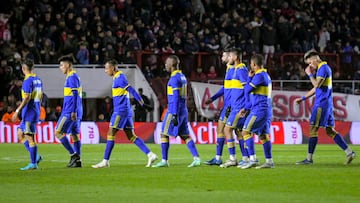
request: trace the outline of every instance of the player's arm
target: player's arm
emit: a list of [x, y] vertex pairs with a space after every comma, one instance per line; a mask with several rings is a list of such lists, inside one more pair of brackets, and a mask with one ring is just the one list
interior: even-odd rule
[[221, 87], [216, 94], [215, 94], [210, 98], [207, 100], [206, 100], [205, 104], [209, 104], [214, 101], [220, 97], [224, 95], [224, 87]]
[[309, 98], [313, 96], [314, 94], [315, 96], [316, 87], [314, 87], [309, 91], [305, 94], [305, 95], [300, 98], [298, 98], [294, 101], [298, 104], [301, 103], [303, 101], [304, 101]]
[[31, 93], [24, 93], [24, 95], [22, 101], [15, 111], [15, 113], [13, 115], [12, 120], [13, 122], [16, 121], [17, 117], [18, 119], [18, 114], [21, 110], [30, 100], [31, 99], [30, 96]]
[[69, 78], [69, 84], [71, 88], [73, 99], [73, 105], [69, 108], [71, 108], [71, 119], [74, 121], [78, 120], [77, 119], [77, 114], [78, 102], [79, 94], [80, 82], [77, 77], [72, 76], [72, 77]]
[[134, 98], [142, 107], [144, 104], [144, 102], [142, 98], [138, 93], [132, 86], [128, 85], [124, 88], [134, 97]]

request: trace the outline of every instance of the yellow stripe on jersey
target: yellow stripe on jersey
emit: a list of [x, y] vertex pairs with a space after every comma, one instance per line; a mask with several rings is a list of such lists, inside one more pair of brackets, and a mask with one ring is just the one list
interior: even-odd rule
[[328, 63], [324, 61], [320, 63], [319, 63], [317, 67], [318, 70], [322, 65], [327, 64]]
[[[329, 77], [325, 79], [323, 83], [322, 86], [325, 86], [329, 88], [329, 89], [332, 88], [332, 79], [333, 78]], [[316, 78], [320, 78], [324, 79], [323, 77], [318, 77]]]
[[184, 87], [178, 87], [174, 88], [170, 86], [167, 86], [167, 94], [169, 95], [173, 95], [175, 90], [179, 90], [179, 93], [181, 97], [183, 97], [187, 95], [187, 89]]
[[241, 81], [234, 79], [230, 80], [225, 80], [224, 83], [224, 88], [227, 89], [243, 89], [244, 87], [244, 86], [241, 82]]
[[235, 66], [236, 69], [245, 67], [246, 65], [244, 63], [240, 63]]
[[178, 73], [182, 73], [182, 71], [180, 70], [175, 70], [171, 73], [171, 77], [177, 74]]
[[30, 94], [29, 93], [25, 93], [22, 89], [21, 91], [22, 99], [26, 98], [24, 97]]
[[73, 95], [72, 91], [75, 90], [79, 91], [78, 92], [78, 94], [81, 98], [82, 96], [82, 87], [76, 88], [64, 87], [64, 96], [73, 96]]
[[124, 88], [120, 88], [120, 87], [118, 88], [112, 88], [112, 96], [114, 97], [119, 96], [128, 95], [128, 91]]
[[270, 96], [271, 92], [271, 88], [270, 88], [267, 86], [257, 86], [257, 87], [253, 89], [252, 93], [254, 94], [261, 95], [268, 97]]

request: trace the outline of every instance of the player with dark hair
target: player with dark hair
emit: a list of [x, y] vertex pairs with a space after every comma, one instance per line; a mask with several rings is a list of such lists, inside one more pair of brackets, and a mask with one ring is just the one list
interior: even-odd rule
[[129, 97], [129, 92], [133, 95], [136, 101], [142, 106], [144, 105], [144, 101], [141, 97], [136, 91], [128, 82], [126, 77], [124, 73], [117, 68], [118, 64], [116, 60], [108, 60], [105, 64], [105, 73], [113, 78], [112, 93], [114, 110], [111, 117], [109, 129], [107, 135], [107, 142], [104, 154], [103, 160], [97, 164], [91, 166], [94, 168], [99, 168], [110, 167], [109, 160], [113, 149], [115, 144], [115, 139], [116, 133], [120, 130], [124, 130], [125, 133], [128, 139], [136, 145], [143, 153], [147, 155], [148, 161], [146, 167], [150, 167], [154, 161], [158, 159], [157, 155], [152, 152], [146, 145], [140, 137], [137, 137], [134, 131], [134, 127], [132, 115], [133, 115], [131, 104]]
[[241, 165], [245, 164], [249, 161], [247, 151], [244, 146], [243, 138], [241, 133], [246, 117], [240, 117], [238, 113], [241, 109], [245, 107], [245, 96], [244, 87], [248, 80], [248, 70], [245, 64], [241, 63], [241, 51], [237, 49], [231, 49], [229, 57], [229, 64], [233, 67], [229, 71], [229, 77], [225, 78], [224, 85], [228, 92], [230, 96], [229, 101], [231, 109], [230, 113], [227, 119], [224, 131], [225, 137], [226, 135], [228, 149], [230, 157], [226, 162], [219, 166], [225, 168], [238, 165], [236, 157], [236, 153], [235, 140], [233, 133], [234, 129], [239, 129], [235, 132], [239, 135], [238, 136], [241, 151], [243, 155], [243, 158], [239, 165]]
[[[25, 76], [22, 86], [22, 102], [17, 108], [13, 116], [12, 120], [16, 120], [20, 111], [22, 120], [18, 129], [18, 135], [19, 139], [23, 142], [25, 147], [29, 153], [31, 162], [26, 166], [19, 170], [32, 170], [38, 168], [38, 164], [43, 158], [39, 155], [38, 155], [36, 142], [35, 137], [36, 129], [36, 125], [39, 120], [40, 113], [40, 109], [41, 101], [43, 93], [43, 88], [41, 79], [34, 73], [34, 64], [32, 60], [26, 59], [22, 64], [22, 71]], [[23, 140], [26, 139], [26, 141]]]
[[264, 67], [264, 59], [262, 55], [256, 54], [251, 57], [250, 63], [251, 71], [249, 71], [249, 80], [245, 87], [245, 94], [247, 101], [245, 108], [241, 109], [239, 113], [241, 116], [245, 116], [248, 111], [250, 113], [246, 118], [242, 133], [250, 158], [249, 162], [239, 168], [246, 169], [254, 167], [258, 165], [258, 161], [256, 157], [255, 151], [253, 134], [259, 135], [261, 141], [263, 146], [266, 161], [263, 165], [256, 167], [257, 169], [270, 168], [274, 168], [274, 164], [272, 158], [272, 146], [270, 138], [270, 130], [272, 114], [271, 94], [272, 92], [272, 80]]
[[[217, 90], [219, 91], [204, 103], [209, 104], [217, 99], [222, 96], [224, 96], [224, 105], [220, 113], [220, 116], [218, 120], [217, 131], [216, 152], [216, 156], [210, 160], [208, 161], [203, 162], [208, 165], [221, 165], [222, 163], [222, 158], [223, 148], [225, 141], [224, 129], [227, 118], [230, 111], [229, 99], [231, 95], [225, 90], [224, 86]], [[226, 68], [225, 81], [228, 76], [228, 70], [232, 67], [228, 64], [229, 58], [229, 52], [225, 50], [222, 54], [221, 60], [223, 64], [226, 64]]]
[[344, 151], [346, 155], [346, 159], [345, 164], [350, 164], [355, 157], [355, 152], [351, 150], [344, 140], [342, 136], [334, 129], [335, 123], [334, 124], [333, 108], [332, 85], [332, 72], [330, 66], [324, 61], [322, 61], [318, 53], [314, 50], [311, 50], [304, 54], [304, 61], [308, 65], [305, 70], [306, 74], [308, 75], [313, 87], [306, 95], [299, 98], [294, 101], [298, 104], [315, 95], [315, 103], [313, 107], [310, 119], [310, 136], [308, 146], [308, 154], [306, 158], [302, 161], [295, 163], [299, 165], [304, 165], [313, 164], [313, 156], [318, 140], [318, 131], [320, 127], [325, 128], [327, 135], [331, 137], [338, 146]]
[[[82, 100], [82, 88], [80, 78], [76, 72], [73, 68], [73, 58], [69, 56], [64, 56], [59, 59], [60, 66], [59, 67], [62, 73], [66, 75], [66, 78], [64, 86], [64, 98], [62, 111], [57, 123], [55, 134], [65, 148], [69, 153], [71, 157], [69, 162], [67, 166], [73, 168], [82, 166], [81, 159], [81, 149], [80, 130], [80, 126], [83, 113]], [[70, 134], [73, 140], [73, 147], [72, 147], [66, 134]]]
[[169, 136], [180, 136], [180, 138], [186, 142], [187, 146], [193, 157], [193, 162], [187, 167], [195, 167], [200, 165], [201, 161], [197, 150], [194, 142], [189, 135], [188, 122], [188, 111], [186, 103], [187, 101], [187, 82], [186, 78], [182, 72], [179, 68], [180, 61], [178, 57], [174, 55], [170, 55], [165, 62], [165, 68], [171, 75], [167, 85], [168, 105], [168, 110], [162, 123], [161, 140], [162, 155], [162, 159], [163, 160], [152, 166], [155, 167], [168, 167], [169, 165], [168, 159], [169, 143]]

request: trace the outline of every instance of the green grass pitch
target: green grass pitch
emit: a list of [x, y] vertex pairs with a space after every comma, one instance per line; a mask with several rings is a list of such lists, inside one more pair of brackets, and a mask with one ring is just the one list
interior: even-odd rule
[[[90, 166], [102, 160], [105, 144], [83, 146], [83, 167], [72, 169], [65, 167], [69, 159], [65, 149], [61, 145], [53, 144], [39, 144], [39, 152], [45, 157], [38, 170], [30, 171], [20, 171], [19, 168], [25, 166], [28, 162], [28, 155], [22, 144], [0, 144], [0, 202], [172, 202], [292, 202], [347, 202], [360, 202], [360, 158], [355, 159], [351, 165], [343, 165], [345, 154], [335, 145], [317, 145], [314, 161], [314, 165], [304, 166], [296, 166], [294, 163], [305, 158], [307, 151], [307, 145], [273, 145], [273, 156], [276, 165], [274, 169], [255, 170], [257, 169], [242, 170], [237, 168], [222, 168], [215, 166], [202, 165], [195, 168], [186, 168], [192, 159], [186, 145], [170, 145], [170, 168], [145, 168], [147, 157], [138, 150], [134, 144], [116, 144], [111, 159], [111, 168], [94, 169]], [[215, 145], [197, 145], [202, 161], [212, 158], [215, 152]], [[264, 162], [261, 144], [256, 146], [259, 161]], [[161, 157], [160, 145], [150, 144], [150, 148]], [[360, 146], [351, 146], [356, 151], [360, 154]], [[225, 145], [224, 150], [224, 159], [228, 157], [227, 149]]]

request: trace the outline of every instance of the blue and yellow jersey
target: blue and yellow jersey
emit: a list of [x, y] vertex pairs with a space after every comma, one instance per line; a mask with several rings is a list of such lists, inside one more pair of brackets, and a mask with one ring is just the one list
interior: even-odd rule
[[224, 107], [230, 106], [231, 104], [231, 95], [229, 87], [230, 83], [228, 82], [231, 80], [232, 76], [235, 71], [235, 68], [233, 66], [229, 65], [227, 65], [227, 67], [224, 80], [224, 84], [223, 88], [224, 88], [223, 92], [224, 98]]
[[186, 105], [187, 93], [187, 81], [185, 75], [180, 71], [182, 70], [176, 70], [171, 73], [171, 76], [168, 82], [167, 87], [168, 108], [168, 112], [172, 114], [179, 114], [179, 111], [182, 110], [187, 109]]
[[26, 95], [30, 95], [30, 101], [23, 107], [22, 112], [22, 119], [25, 121], [36, 121], [36, 123], [39, 119], [40, 113], [40, 109], [41, 101], [43, 93], [43, 89], [42, 82], [39, 77], [34, 74], [26, 74], [22, 86], [22, 98], [24, 99]]
[[122, 71], [117, 71], [113, 77], [112, 94], [113, 100], [114, 112], [127, 112], [131, 114], [128, 116], [132, 115], [132, 110], [131, 106], [129, 93], [127, 89], [130, 85], [128, 83], [126, 76]]
[[82, 88], [80, 80], [80, 78], [77, 73], [73, 70], [67, 74], [64, 86], [64, 101], [63, 105], [62, 114], [71, 114], [72, 112], [76, 112], [77, 114], [78, 119], [82, 118], [83, 111], [82, 102]]
[[332, 73], [331, 69], [327, 63], [326, 62], [322, 62], [318, 65], [317, 70], [316, 77], [324, 79], [324, 81], [321, 87], [316, 88], [315, 95], [315, 106], [316, 104], [320, 105], [325, 103], [330, 104], [332, 104]]
[[245, 104], [244, 87], [248, 80], [248, 70], [245, 64], [241, 63], [233, 67], [231, 73], [228, 78], [224, 81], [224, 85], [226, 90], [230, 96], [228, 101], [231, 106], [232, 109], [239, 109], [243, 108]]
[[272, 82], [270, 77], [268, 74], [266, 69], [263, 68], [256, 71], [255, 74], [249, 84], [252, 88], [250, 97], [251, 105], [251, 111], [256, 111], [271, 110], [271, 100], [272, 86]]

